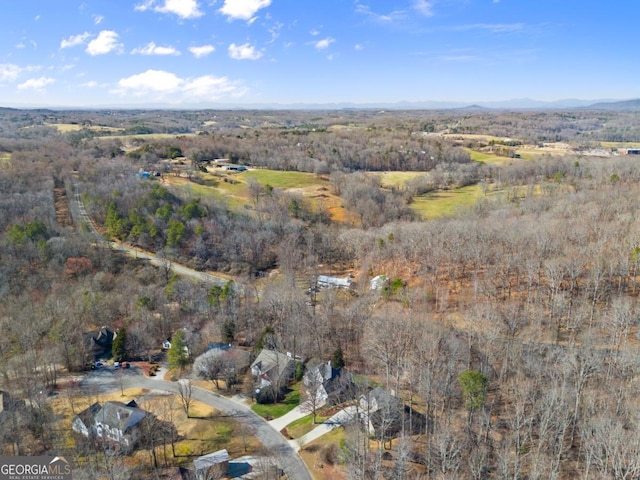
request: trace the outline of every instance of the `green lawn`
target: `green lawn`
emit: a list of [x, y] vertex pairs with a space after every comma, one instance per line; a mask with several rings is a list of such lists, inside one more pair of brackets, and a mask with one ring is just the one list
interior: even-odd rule
[[273, 404], [255, 404], [251, 407], [254, 412], [265, 418], [278, 418], [286, 414], [300, 404], [300, 390], [299, 392], [300, 385], [296, 384], [293, 388], [286, 396], [282, 402]]
[[471, 160], [479, 162], [494, 164], [499, 164], [514, 160], [512, 158], [504, 157], [477, 151], [470, 149], [464, 149], [470, 154]]
[[238, 175], [238, 179], [246, 181], [251, 178], [254, 179], [262, 185], [271, 185], [272, 187], [285, 189], [296, 188], [300, 188], [314, 186], [329, 186], [329, 182], [312, 173], [299, 172], [281, 171], [265, 169], [255, 169]]

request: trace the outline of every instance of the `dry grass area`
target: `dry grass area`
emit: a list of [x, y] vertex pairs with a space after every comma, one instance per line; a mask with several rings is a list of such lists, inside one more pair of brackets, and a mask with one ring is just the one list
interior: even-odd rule
[[[134, 388], [107, 394], [81, 395], [72, 390], [63, 390], [61, 394], [51, 401], [51, 405], [59, 420], [60, 428], [70, 430], [73, 416], [95, 402], [117, 401], [124, 402], [135, 400], [140, 407], [153, 413], [163, 420], [171, 422], [176, 426], [180, 439], [175, 445], [176, 458], [171, 454], [171, 445], [157, 447], [158, 458], [163, 462], [166, 454], [168, 464], [185, 465], [192, 463], [194, 457], [209, 453], [224, 448], [228, 450], [231, 458], [260, 452], [262, 447], [258, 440], [252, 436], [243, 435], [241, 427], [235, 420], [200, 402], [192, 401], [188, 419], [177, 395], [165, 392], [154, 392], [146, 389]], [[146, 464], [149, 460], [149, 451], [136, 451], [128, 461]]]
[[[337, 428], [321, 437], [317, 440], [306, 445], [299, 452], [303, 460], [310, 469], [315, 480], [345, 480], [348, 478], [346, 465], [340, 462], [340, 446], [346, 436], [343, 428]], [[327, 461], [333, 457], [331, 451], [335, 452], [335, 462]]]
[[73, 123], [70, 124], [66, 123], [48, 123], [44, 125], [56, 128], [60, 133], [67, 133], [80, 130], [85, 129], [91, 130], [97, 132], [115, 132], [122, 131], [122, 128], [111, 127], [96, 125], [84, 125]]

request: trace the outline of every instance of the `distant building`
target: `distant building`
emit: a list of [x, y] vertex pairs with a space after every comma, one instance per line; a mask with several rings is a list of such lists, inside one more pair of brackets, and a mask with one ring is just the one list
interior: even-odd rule
[[352, 280], [350, 276], [348, 276], [343, 278], [324, 275], [318, 275], [316, 281], [317, 285], [321, 287], [340, 288], [348, 288], [351, 286]]
[[370, 280], [370, 290], [382, 290], [386, 285], [388, 281], [388, 279], [386, 275], [382, 274], [383, 275], [378, 275], [374, 277]]
[[226, 165], [222, 167], [222, 169], [228, 171], [235, 171], [242, 172], [247, 171], [247, 167], [240, 165]]

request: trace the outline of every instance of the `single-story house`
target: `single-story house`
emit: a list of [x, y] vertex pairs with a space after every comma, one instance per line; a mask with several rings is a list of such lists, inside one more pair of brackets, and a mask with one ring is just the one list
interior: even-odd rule
[[317, 285], [322, 287], [339, 288], [348, 288], [351, 286], [352, 280], [350, 276], [348, 276], [343, 278], [324, 275], [318, 275], [316, 281]]
[[279, 352], [271, 350], [263, 349], [251, 365], [251, 371], [256, 383], [256, 387], [255, 392], [257, 401], [263, 403], [277, 400], [294, 377], [295, 369], [295, 362], [292, 356], [283, 354]]

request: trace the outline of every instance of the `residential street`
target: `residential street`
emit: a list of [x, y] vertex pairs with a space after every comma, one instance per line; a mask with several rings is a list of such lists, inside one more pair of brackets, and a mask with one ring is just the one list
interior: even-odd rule
[[[261, 417], [253, 412], [248, 406], [236, 401], [216, 394], [197, 387], [193, 387], [193, 398], [206, 404], [234, 418], [239, 422], [246, 424], [274, 458], [290, 480], [312, 480], [311, 474], [294, 447], [276, 430]], [[144, 388], [152, 390], [177, 393], [177, 384], [156, 378], [145, 377], [140, 371], [134, 368], [129, 370], [119, 370], [123, 375], [122, 379], [118, 378], [115, 370], [105, 368], [88, 374], [82, 381], [83, 388], [97, 387], [103, 392], [120, 390], [120, 380], [124, 388]]]

